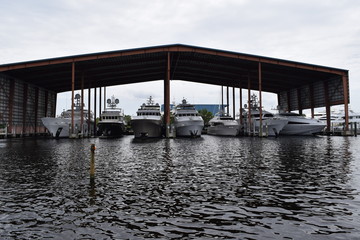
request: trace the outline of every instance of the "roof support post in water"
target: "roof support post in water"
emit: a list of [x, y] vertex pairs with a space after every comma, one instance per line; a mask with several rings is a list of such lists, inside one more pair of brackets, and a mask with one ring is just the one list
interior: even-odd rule
[[35, 89], [35, 95], [34, 112], [34, 134], [36, 135], [38, 131], [37, 132], [38, 124], [37, 126], [38, 113], [39, 97], [39, 89], [37, 86]]
[[298, 110], [300, 115], [302, 115], [302, 111], [301, 96], [301, 90], [299, 87], [297, 90], [298, 105]]
[[93, 127], [94, 131], [94, 136], [96, 136], [96, 126], [97, 110], [97, 104], [96, 106], [97, 98], [97, 89], [98, 88], [94, 87], [94, 123]]
[[291, 110], [291, 106], [290, 102], [291, 96], [290, 95], [290, 91], [287, 91], [287, 112], [290, 112]]
[[248, 75], [248, 114], [247, 118], [248, 116], [247, 123], [248, 121], [247, 127], [248, 129], [247, 130], [249, 135], [251, 132], [251, 128], [252, 130], [251, 125], [252, 125], [251, 122], [251, 101], [250, 103], [251, 99], [251, 88], [250, 73]]
[[91, 115], [90, 107], [91, 105], [91, 81], [89, 81], [88, 92], [88, 114], [87, 121], [88, 133], [88, 137], [92, 136], [91, 135], [90, 129], [91, 129], [90, 123]]
[[165, 78], [164, 83], [164, 114], [166, 131], [165, 134], [166, 134], [166, 138], [169, 138], [170, 136], [170, 52], [168, 52], [167, 55], [167, 62]]
[[242, 90], [241, 83], [240, 81], [239, 96], [239, 103], [240, 105], [239, 112], [240, 123], [242, 126], [243, 122], [242, 109]]
[[226, 98], [227, 96], [227, 111], [226, 112], [228, 116], [229, 114], [229, 86], [227, 86], [227, 93]]
[[221, 113], [224, 113], [224, 109], [223, 94], [223, 86], [221, 86]]
[[311, 113], [311, 118], [314, 118], [314, 88], [312, 83], [309, 87], [310, 91], [310, 97]]
[[22, 130], [22, 134], [25, 134], [26, 132], [26, 120], [27, 108], [28, 92], [28, 84], [25, 83], [24, 85], [23, 96], [23, 113]]
[[8, 106], [9, 112], [8, 129], [8, 133], [12, 133], [13, 129], [13, 111], [15, 87], [15, 80], [10, 80], [10, 85], [9, 102], [8, 101], [9, 108]]
[[262, 117], [262, 77], [261, 66], [261, 62], [258, 63], [259, 80], [259, 112], [260, 116], [259, 123], [259, 136], [262, 137], [263, 135]]
[[232, 116], [235, 120], [235, 87], [233, 87], [233, 116]]
[[326, 110], [326, 118], [327, 126], [326, 130], [327, 134], [330, 134], [331, 121], [330, 123], [331, 116], [330, 103], [329, 99], [328, 86], [328, 82], [325, 81], [324, 84], [324, 90]]
[[83, 132], [83, 127], [84, 121], [83, 123], [84, 115], [84, 73], [82, 73], [81, 80], [81, 105], [80, 110], [81, 108], [81, 113], [80, 128], [83, 135], [84, 130]]
[[102, 111], [102, 88], [100, 85], [99, 90], [99, 117], [101, 115]]
[[343, 74], [342, 76], [344, 97], [344, 103], [345, 121], [345, 131], [348, 131], [349, 129], [349, 122], [348, 105], [348, 76], [347, 74]]
[[75, 80], [75, 63], [73, 60], [72, 65], [72, 96], [71, 100], [72, 98], [71, 110], [72, 114], [71, 115], [71, 131], [69, 136], [74, 133], [74, 96]]
[[103, 96], [104, 103], [104, 107], [103, 105], [105, 111], [106, 109], [106, 86], [104, 86], [104, 98]]

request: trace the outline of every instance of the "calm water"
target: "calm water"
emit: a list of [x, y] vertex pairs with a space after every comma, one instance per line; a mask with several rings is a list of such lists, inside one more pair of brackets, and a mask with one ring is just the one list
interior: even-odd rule
[[[262, 139], [256, 138], [232, 138], [205, 136], [199, 139], [163, 139], [147, 141], [134, 141], [132, 136], [126, 136], [120, 139], [87, 139], [77, 140], [63, 139], [59, 140], [45, 139], [9, 139], [0, 141], [0, 239], [142, 239], [146, 238], [169, 239], [360, 239], [360, 137], [287, 137]], [[96, 143], [96, 183], [89, 182], [90, 143]]]

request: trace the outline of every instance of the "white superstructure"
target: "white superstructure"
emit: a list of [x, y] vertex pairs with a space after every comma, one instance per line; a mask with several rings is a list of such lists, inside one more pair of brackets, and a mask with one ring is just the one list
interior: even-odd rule
[[190, 104], [189, 105], [185, 99], [183, 99], [181, 104], [177, 105], [174, 112], [174, 123], [176, 131], [176, 135], [178, 136], [189, 137], [196, 137], [201, 136], [201, 133], [204, 126], [204, 122], [202, 118], [198, 113], [194, 106]]
[[207, 133], [211, 135], [230, 136], [234, 136], [238, 135], [240, 127], [239, 123], [230, 116], [224, 114], [218, 113], [209, 122], [209, 126], [207, 129]]
[[111, 99], [107, 99], [107, 102], [108, 106], [101, 114], [99, 121], [97, 125], [97, 131], [100, 138], [106, 138], [119, 137], [123, 135], [125, 131], [125, 123], [124, 114], [121, 108], [116, 108], [117, 104], [119, 104], [119, 100], [112, 96]]
[[[53, 137], [68, 137], [72, 134], [81, 134], [84, 136], [93, 135], [93, 127], [94, 123], [93, 118], [93, 114], [87, 110], [83, 109], [83, 116], [82, 127], [81, 124], [81, 107], [80, 98], [81, 100], [80, 94], [75, 94], [74, 118], [74, 128], [71, 132], [72, 118], [72, 110], [70, 109], [63, 111], [59, 117], [47, 117], [41, 118], [43, 124], [49, 132]], [[88, 125], [90, 121], [90, 134], [89, 129]]]
[[[345, 112], [342, 108], [342, 110], [332, 110], [330, 115], [330, 119], [331, 125], [332, 130], [344, 130], [345, 128]], [[354, 128], [356, 123], [356, 128], [360, 128], [360, 113], [357, 113], [352, 110], [349, 110], [348, 121], [349, 125], [349, 129]], [[320, 121], [326, 124], [327, 119], [326, 112], [321, 112], [323, 113], [319, 113], [315, 114]]]
[[162, 137], [162, 129], [163, 125], [162, 122], [162, 118], [160, 110], [160, 106], [157, 102], [155, 105], [151, 95], [146, 104], [144, 102], [140, 107], [137, 112], [137, 116], [133, 116], [131, 120], [132, 130], [133, 128], [135, 138], [143, 137], [147, 137], [151, 138], [156, 137]]

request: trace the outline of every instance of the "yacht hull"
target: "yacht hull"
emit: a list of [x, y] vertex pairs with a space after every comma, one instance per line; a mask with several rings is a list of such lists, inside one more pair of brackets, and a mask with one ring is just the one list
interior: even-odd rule
[[[55, 137], [60, 138], [69, 137], [70, 130], [71, 124], [71, 119], [67, 118], [60, 118], [44, 117], [46, 118], [41, 118], [43, 124], [52, 136]], [[81, 131], [80, 127], [81, 123], [80, 119], [74, 119], [74, 133], [80, 133], [82, 132], [84, 136], [88, 136], [88, 126], [86, 121], [84, 119], [83, 126], [83, 131]]]
[[123, 136], [123, 135], [125, 131], [125, 127], [123, 123], [121, 122], [116, 122], [110, 123], [111, 122], [106, 122], [100, 123], [99, 121], [98, 126], [98, 134], [100, 138], [112, 138], [119, 137]]
[[185, 137], [200, 137], [203, 127], [204, 126], [203, 121], [198, 121], [189, 120], [185, 121], [181, 121], [175, 122], [176, 136]]
[[314, 134], [319, 133], [323, 131], [326, 125], [324, 124], [298, 124], [294, 123], [296, 124], [288, 124], [280, 131], [280, 135], [302, 135], [306, 136], [307, 135], [309, 136]]
[[239, 126], [231, 125], [233, 126], [212, 126], [208, 127], [207, 132], [210, 135], [229, 136], [234, 136], [238, 135], [239, 131]]
[[[285, 126], [288, 122], [289, 121], [285, 119], [275, 118], [271, 118], [267, 119], [263, 119], [262, 121], [263, 129], [262, 128], [263, 134], [267, 134], [269, 136], [278, 136], [280, 132]], [[255, 123], [256, 130], [259, 131], [260, 122], [258, 119]]]
[[161, 119], [133, 119], [132, 118], [131, 123], [135, 138], [140, 138], [145, 137], [154, 138], [161, 137], [162, 135], [162, 123]]

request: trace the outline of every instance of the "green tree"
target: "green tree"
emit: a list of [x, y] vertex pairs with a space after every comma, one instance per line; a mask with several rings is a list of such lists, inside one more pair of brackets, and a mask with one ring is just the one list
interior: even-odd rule
[[211, 112], [206, 109], [202, 109], [198, 111], [200, 116], [203, 118], [205, 126], [207, 126], [210, 120], [214, 117], [212, 113], [213, 112]]

